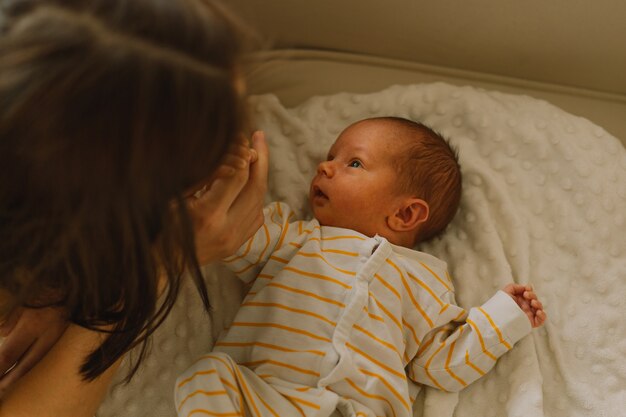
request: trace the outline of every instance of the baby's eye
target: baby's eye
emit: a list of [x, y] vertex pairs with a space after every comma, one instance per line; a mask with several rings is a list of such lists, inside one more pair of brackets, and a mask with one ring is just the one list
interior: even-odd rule
[[359, 168], [363, 165], [362, 164], [359, 160], [354, 160], [349, 163], [349, 167], [355, 168]]

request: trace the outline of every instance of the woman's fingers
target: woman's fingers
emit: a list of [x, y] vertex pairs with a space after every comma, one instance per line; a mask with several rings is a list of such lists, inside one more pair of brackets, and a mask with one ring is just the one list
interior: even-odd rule
[[218, 178], [228, 178], [233, 176], [239, 171], [247, 168], [249, 164], [256, 160], [256, 151], [252, 151], [249, 146], [247, 139], [243, 138], [241, 139], [236, 139], [222, 159], [220, 164], [212, 175], [198, 183], [191, 189], [184, 194], [186, 198], [194, 197], [199, 198], [205, 193]]
[[24, 354], [33, 344], [37, 338], [29, 331], [20, 331], [19, 326], [17, 330], [4, 339], [2, 345], [0, 345], [0, 378], [12, 368]]
[[48, 307], [50, 308], [24, 309], [16, 324], [0, 346], [0, 392], [4, 390], [27, 372], [44, 357], [61, 336], [67, 327], [66, 315], [63, 309]]
[[269, 160], [268, 150], [265, 138], [264, 133], [260, 131], [255, 131], [252, 136], [252, 146], [257, 155], [257, 160], [250, 167], [250, 172], [249, 179], [233, 206], [233, 214], [236, 216], [249, 216], [261, 211], [263, 207], [263, 201], [267, 188], [267, 184]]
[[258, 194], [264, 194], [267, 186], [268, 158], [268, 151], [263, 132], [257, 131], [252, 134], [252, 149], [245, 144], [237, 143], [225, 158], [221, 168], [226, 175], [216, 177], [205, 194], [203, 200], [213, 202], [217, 210], [229, 210], [245, 188], [248, 193], [252, 188], [256, 193], [258, 198]]
[[264, 132], [260, 131], [255, 131], [252, 136], [252, 149], [253, 153], [256, 153], [256, 160], [254, 164], [251, 168], [251, 182], [257, 186], [262, 187], [262, 194], [264, 194], [267, 188], [267, 184], [269, 163], [269, 151]]
[[250, 166], [250, 176], [247, 183], [233, 204], [230, 213], [235, 218], [241, 219], [238, 225], [239, 239], [241, 244], [254, 234], [263, 223], [263, 214], [264, 198], [267, 188], [268, 167], [269, 161], [268, 149], [263, 132], [257, 130], [252, 137], [252, 150], [256, 152], [257, 161]]
[[0, 378], [0, 393], [4, 392], [9, 387], [15, 382], [29, 371], [32, 367], [36, 365], [49, 349], [49, 346], [44, 343], [40, 343], [37, 339], [31, 346], [18, 357], [19, 361], [14, 362], [8, 370]]
[[198, 201], [194, 202], [196, 206], [210, 206], [213, 210], [218, 211], [227, 212], [237, 198], [248, 181], [250, 175], [249, 164], [249, 160], [245, 160], [238, 157], [229, 157], [226, 165], [221, 165], [225, 168], [220, 168], [225, 175], [216, 177], [204, 192], [200, 195], [194, 196]]
[[199, 262], [203, 264], [231, 255], [236, 249], [258, 230], [262, 223], [263, 199], [267, 188], [268, 150], [262, 132], [254, 132], [252, 139], [253, 149], [242, 142], [234, 145], [207, 187], [196, 192], [191, 192], [187, 202], [194, 224], [196, 236], [196, 249]]
[[252, 139], [253, 150], [257, 152], [257, 160], [250, 168], [250, 175], [249, 180], [235, 202], [232, 207], [232, 214], [240, 218], [251, 219], [251, 226], [245, 235], [251, 236], [260, 226], [262, 222], [262, 212], [267, 185], [269, 158], [267, 146], [263, 132], [258, 131], [253, 134]]
[[32, 344], [19, 358], [16, 365], [6, 373], [0, 380], [0, 392], [2, 392], [29, 371], [42, 359], [61, 336], [65, 329], [66, 325], [62, 325], [56, 329], [48, 328], [43, 334], [36, 338]]
[[258, 159], [258, 153], [254, 148], [250, 148], [250, 164], [251, 164], [255, 163]]
[[12, 330], [21, 317], [24, 308], [15, 308], [6, 319], [0, 326], [0, 337], [6, 337]]

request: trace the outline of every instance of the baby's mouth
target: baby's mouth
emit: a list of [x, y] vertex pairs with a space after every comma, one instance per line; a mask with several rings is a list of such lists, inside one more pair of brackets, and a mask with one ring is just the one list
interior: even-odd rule
[[328, 199], [328, 196], [324, 193], [322, 191], [319, 187], [320, 186], [315, 185], [313, 188], [313, 197], [315, 198], [319, 197], [320, 198]]

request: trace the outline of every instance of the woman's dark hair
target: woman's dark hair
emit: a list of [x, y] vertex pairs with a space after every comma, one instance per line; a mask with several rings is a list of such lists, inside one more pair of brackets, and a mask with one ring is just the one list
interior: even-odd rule
[[[129, 380], [146, 354], [147, 338], [164, 319], [178, 296], [182, 273], [189, 270], [208, 309], [208, 298], [195, 253], [193, 230], [183, 197], [184, 191], [213, 173], [232, 142], [241, 132], [245, 117], [243, 102], [236, 87], [241, 44], [236, 23], [224, 10], [208, 0], [63, 0], [55, 1], [13, 1], [6, 11], [0, 41], [0, 292], [0, 317], [20, 306], [64, 305], [73, 324], [109, 333], [103, 344], [87, 357], [80, 371], [88, 381], [97, 377], [133, 346], [141, 345]], [[164, 293], [157, 301], [160, 284]]]

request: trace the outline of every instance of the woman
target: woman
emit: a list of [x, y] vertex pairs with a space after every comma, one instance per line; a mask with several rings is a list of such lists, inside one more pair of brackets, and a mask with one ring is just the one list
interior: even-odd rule
[[217, 5], [201, 0], [57, 1], [13, 1], [0, 41], [0, 163], [4, 170], [0, 182], [0, 314], [10, 335], [3, 350], [5, 370], [20, 355], [17, 367], [6, 375], [19, 375], [38, 358], [60, 331], [49, 331], [51, 337], [36, 340], [24, 356], [18, 347], [42, 330], [25, 331], [44, 316], [58, 325], [48, 329], [64, 329], [59, 310], [71, 324], [50, 352], [4, 394], [0, 416], [92, 416], [122, 356], [134, 346], [141, 345], [140, 364], [148, 337], [166, 316], [176, 299], [184, 271], [193, 279], [207, 308], [209, 303], [199, 266], [230, 254], [259, 227], [267, 173], [267, 151], [262, 134], [255, 133], [251, 150], [241, 136], [246, 124], [238, 62], [241, 46], [233, 20]]

